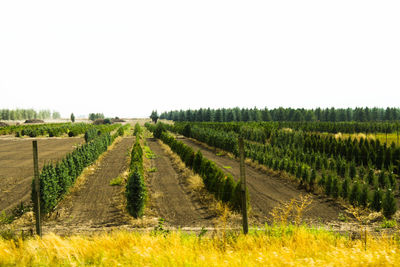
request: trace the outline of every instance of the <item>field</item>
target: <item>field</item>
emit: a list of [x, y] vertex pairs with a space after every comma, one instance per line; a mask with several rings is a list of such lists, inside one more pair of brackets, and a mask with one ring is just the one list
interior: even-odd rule
[[[33, 165], [32, 142], [30, 139], [22, 139], [6, 136], [0, 138], [0, 177], [1, 181], [0, 186], [0, 211], [6, 211], [11, 209], [21, 202], [25, 203], [30, 201], [31, 183], [33, 176]], [[39, 166], [41, 169], [45, 163], [58, 160], [71, 151], [78, 145], [84, 142], [83, 138], [77, 138], [42, 138], [38, 140]]]
[[[368, 166], [373, 174], [373, 181], [369, 183], [368, 172], [362, 164], [363, 158], [353, 151], [339, 156], [343, 136], [334, 141], [327, 136], [284, 128], [275, 128], [274, 124], [247, 125], [216, 123], [163, 123], [142, 125], [147, 121], [143, 120], [108, 127], [88, 128], [84, 134], [87, 142], [81, 137], [38, 137], [41, 176], [41, 202], [43, 239], [32, 237], [35, 227], [33, 211], [25, 211], [6, 221], [3, 213], [0, 223], [0, 265], [118, 265], [166, 265], [222, 266], [305, 265], [351, 265], [353, 260], [358, 265], [392, 264], [397, 260], [399, 247], [397, 233], [398, 213], [382, 204], [378, 210], [374, 205], [376, 191], [392, 192], [391, 198], [398, 205], [398, 169], [393, 166], [397, 159], [396, 147], [392, 148], [391, 158], [370, 155]], [[31, 138], [7, 136], [0, 137], [0, 185], [1, 211], [8, 215], [21, 201], [31, 206], [32, 158]], [[244, 136], [246, 153], [245, 167], [248, 192], [250, 235], [241, 234], [240, 172], [237, 145], [239, 133]], [[390, 200], [386, 193], [381, 195], [381, 204]], [[317, 141], [321, 143], [324, 151], [320, 153]], [[360, 195], [367, 191], [365, 203]], [[350, 143], [356, 151], [358, 144]], [[358, 257], [348, 256], [356, 252]]]

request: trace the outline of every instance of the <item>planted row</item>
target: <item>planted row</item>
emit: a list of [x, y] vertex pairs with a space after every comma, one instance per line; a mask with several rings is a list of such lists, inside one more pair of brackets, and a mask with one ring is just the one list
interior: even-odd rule
[[[77, 178], [86, 167], [94, 163], [102, 153], [106, 151], [108, 147], [115, 139], [117, 135], [110, 136], [110, 133], [104, 133], [91, 141], [80, 146], [70, 153], [63, 159], [56, 163], [45, 164], [40, 173], [40, 204], [41, 214], [46, 214], [52, 211], [57, 204], [68, 191], [68, 190], [74, 183]], [[32, 182], [32, 201], [35, 201], [33, 196], [35, 195], [34, 182]]]
[[172, 149], [172, 151], [179, 155], [182, 161], [185, 163], [186, 167], [190, 168], [197, 174], [201, 176], [208, 191], [212, 193], [218, 199], [230, 205], [235, 210], [239, 211], [241, 207], [241, 196], [240, 192], [241, 188], [240, 182], [236, 182], [231, 175], [225, 173], [213, 162], [202, 156], [202, 154], [199, 150], [196, 154], [192, 148], [177, 140], [167, 132], [163, 130], [164, 125], [160, 123], [155, 126], [148, 124], [145, 125], [148, 129], [154, 133], [155, 137], [160, 139]]
[[132, 149], [131, 153], [130, 170], [127, 182], [125, 194], [127, 199], [127, 210], [133, 217], [138, 218], [143, 216], [144, 209], [146, 201], [147, 193], [146, 186], [144, 181], [143, 160], [143, 152], [142, 148], [140, 144], [140, 131], [136, 131], [138, 128], [138, 124], [135, 128], [136, 141]]

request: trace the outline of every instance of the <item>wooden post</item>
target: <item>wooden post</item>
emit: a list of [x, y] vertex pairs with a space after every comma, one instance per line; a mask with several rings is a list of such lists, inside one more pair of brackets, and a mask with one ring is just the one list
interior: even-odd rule
[[36, 221], [36, 231], [37, 235], [42, 236], [40, 216], [40, 185], [39, 176], [38, 159], [38, 155], [37, 142], [35, 139], [32, 143], [33, 147], [33, 154], [34, 174], [34, 185], [35, 189], [34, 204], [35, 217]]
[[245, 166], [244, 165], [244, 142], [242, 137], [239, 137], [239, 143], [240, 163], [240, 174], [241, 190], [242, 208], [242, 212], [243, 230], [244, 234], [248, 234], [248, 220], [247, 207], [246, 186]]

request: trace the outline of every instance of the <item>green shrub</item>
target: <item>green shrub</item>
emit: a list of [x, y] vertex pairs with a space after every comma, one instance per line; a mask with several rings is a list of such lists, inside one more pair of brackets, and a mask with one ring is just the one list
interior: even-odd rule
[[397, 205], [396, 200], [391, 189], [387, 189], [384, 196], [382, 205], [383, 209], [383, 214], [386, 218], [390, 218], [394, 215], [397, 210]]

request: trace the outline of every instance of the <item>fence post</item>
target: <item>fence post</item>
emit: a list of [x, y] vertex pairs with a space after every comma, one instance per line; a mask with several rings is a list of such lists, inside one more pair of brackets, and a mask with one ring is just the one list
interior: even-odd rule
[[246, 186], [245, 166], [244, 163], [244, 144], [243, 137], [239, 137], [239, 144], [240, 164], [240, 175], [241, 189], [242, 209], [243, 232], [246, 234], [248, 233], [248, 220], [247, 207]]
[[41, 227], [41, 223], [40, 218], [41, 220], [40, 211], [40, 185], [39, 176], [38, 159], [38, 155], [37, 142], [35, 139], [33, 142], [32, 140], [33, 150], [33, 154], [34, 174], [34, 179], [35, 195], [33, 196], [34, 200], [34, 208], [36, 223], [36, 232], [41, 238], [42, 234]]

